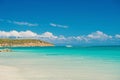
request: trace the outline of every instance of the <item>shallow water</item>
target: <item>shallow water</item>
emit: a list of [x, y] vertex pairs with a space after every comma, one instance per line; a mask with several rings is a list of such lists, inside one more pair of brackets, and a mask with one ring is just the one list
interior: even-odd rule
[[[20, 48], [21, 47], [16, 48], [12, 48], [13, 52], [0, 53], [0, 64], [2, 67], [2, 69], [6, 69], [6, 71], [2, 71], [0, 68], [0, 77], [3, 76], [2, 78], [4, 78], [4, 76], [9, 75], [14, 76], [14, 77], [13, 77], [9, 77], [3, 80], [120, 80], [120, 47], [115, 47], [111, 46], [113, 47], [73, 47], [69, 48], [63, 47], [34, 47], [26, 48], [28, 47]], [[10, 74], [1, 74], [4, 72], [8, 73]], [[10, 67], [8, 69], [4, 68], [4, 66], [6, 67]], [[18, 76], [20, 77], [16, 77], [15, 76]]]

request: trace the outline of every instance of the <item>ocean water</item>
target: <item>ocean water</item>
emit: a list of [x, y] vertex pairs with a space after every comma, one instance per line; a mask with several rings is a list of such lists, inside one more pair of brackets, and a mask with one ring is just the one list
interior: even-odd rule
[[63, 47], [20, 47], [12, 48], [13, 52], [9, 52], [3, 53], [5, 52], [0, 53], [0, 80], [120, 80], [120, 47], [118, 46], [114, 47], [116, 46], [107, 47], [103, 46], [104, 47], [69, 47], [71, 48]]

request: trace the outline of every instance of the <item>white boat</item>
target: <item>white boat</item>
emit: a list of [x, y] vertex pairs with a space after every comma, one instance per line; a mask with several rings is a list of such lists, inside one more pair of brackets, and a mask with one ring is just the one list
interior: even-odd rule
[[66, 47], [72, 47], [72, 45], [66, 45]]

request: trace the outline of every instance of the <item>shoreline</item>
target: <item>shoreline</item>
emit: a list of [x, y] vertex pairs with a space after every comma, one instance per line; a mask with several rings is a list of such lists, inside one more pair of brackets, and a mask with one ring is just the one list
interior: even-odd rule
[[56, 45], [46, 45], [34, 46], [25, 45], [27, 46], [18, 45], [20, 46], [16, 45], [18, 46], [0, 46], [0, 48], [7, 47], [52, 47]]
[[0, 48], [9, 48], [22, 47], [54, 47], [55, 45], [51, 46], [7, 46], [3, 47], [5, 46], [0, 46]]

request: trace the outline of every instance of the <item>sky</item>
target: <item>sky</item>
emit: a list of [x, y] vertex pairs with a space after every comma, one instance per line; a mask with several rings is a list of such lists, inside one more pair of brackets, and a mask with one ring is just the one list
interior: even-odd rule
[[68, 45], [66, 44], [75, 45], [120, 45], [120, 1], [118, 0], [0, 0], [0, 37], [3, 38], [15, 37], [18, 38], [35, 38], [44, 40], [50, 42], [54, 43], [57, 45]]

